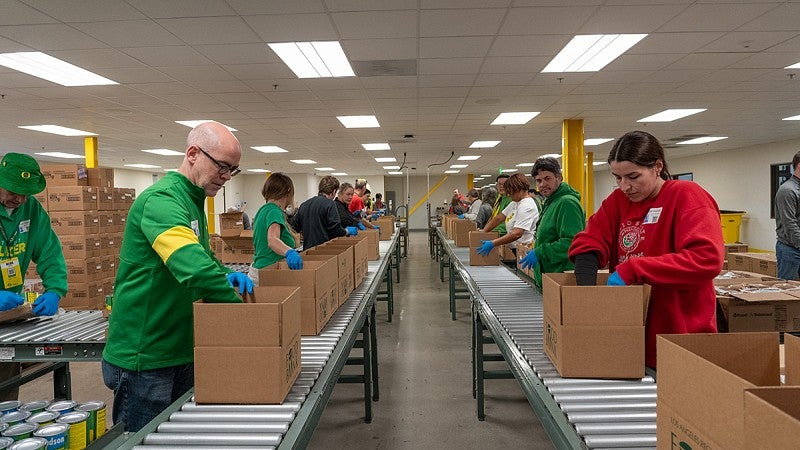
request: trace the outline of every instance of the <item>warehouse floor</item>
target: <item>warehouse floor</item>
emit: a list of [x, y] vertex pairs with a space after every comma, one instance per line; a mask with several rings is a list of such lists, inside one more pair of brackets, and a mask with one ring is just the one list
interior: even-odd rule
[[[486, 421], [480, 423], [475, 416], [475, 401], [472, 397], [470, 348], [471, 320], [468, 302], [459, 299], [457, 320], [452, 322], [448, 309], [448, 284], [438, 281], [438, 263], [430, 258], [426, 232], [411, 232], [408, 257], [401, 264], [401, 284], [395, 284], [395, 312], [392, 323], [387, 323], [386, 303], [379, 303], [377, 316], [380, 386], [380, 401], [373, 404], [373, 422], [364, 424], [363, 384], [337, 384], [308, 448], [318, 449], [341, 448], [388, 449], [425, 448], [525, 448], [548, 449], [552, 445], [515, 380], [486, 380]], [[71, 363], [73, 398], [79, 401], [102, 400], [109, 405], [109, 423], [112, 394], [103, 384], [99, 363]], [[46, 376], [21, 387], [19, 400], [52, 399], [52, 376]], [[505, 363], [489, 363], [501, 369]], [[355, 368], [347, 367], [345, 374]]]

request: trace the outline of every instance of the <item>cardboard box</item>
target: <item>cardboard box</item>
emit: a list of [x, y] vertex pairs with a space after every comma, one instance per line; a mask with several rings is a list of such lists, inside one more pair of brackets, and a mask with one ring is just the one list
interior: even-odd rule
[[47, 187], [64, 186], [88, 186], [88, 178], [86, 169], [84, 165], [69, 164], [53, 165], [50, 164], [41, 166], [41, 171], [47, 183]]
[[645, 373], [645, 326], [650, 290], [649, 285], [636, 285], [620, 287], [605, 286], [608, 274], [598, 274], [598, 286], [577, 286], [574, 273], [550, 273], [543, 275], [544, 333], [544, 344], [545, 352], [563, 377], [600, 378], [642, 378]]
[[114, 221], [113, 228], [114, 232], [124, 232], [126, 223], [127, 223], [127, 219], [128, 211], [126, 210], [114, 210], [112, 214], [113, 216], [113, 223]]
[[97, 200], [97, 205], [96, 209], [100, 211], [110, 211], [114, 210], [114, 192], [112, 187], [98, 187]]
[[48, 206], [47, 191], [46, 189], [41, 192], [33, 196], [42, 206], [42, 208], [46, 211], [48, 210]]
[[239, 237], [242, 231], [244, 231], [243, 224], [243, 216], [242, 212], [233, 212], [229, 213], [223, 213], [219, 214], [220, 234], [223, 238], [228, 237]]
[[773, 277], [777, 277], [777, 261], [775, 253], [757, 253], [751, 255], [752, 260], [751, 265], [752, 272], [758, 273]]
[[800, 387], [764, 387], [745, 390], [744, 398], [745, 448], [750, 449], [793, 450], [798, 448], [798, 436], [800, 436]]
[[739, 284], [756, 283], [760, 283], [764, 281], [779, 281], [779, 279], [756, 273], [743, 271], [723, 270], [714, 280], [714, 285], [722, 287]]
[[6, 323], [15, 321], [22, 320], [35, 316], [32, 311], [32, 304], [28, 302], [24, 302], [19, 306], [12, 309], [0, 312], [0, 323]]
[[455, 219], [451, 225], [454, 236], [453, 235], [454, 241], [456, 247], [465, 247], [469, 246], [469, 233], [473, 231], [478, 231], [476, 225], [473, 221], [466, 219]]
[[[729, 332], [766, 331], [800, 331], [800, 283], [792, 281], [774, 280], [762, 280], [716, 287], [718, 300]], [[749, 292], [749, 286], [764, 286], [762, 291]], [[741, 292], [737, 290], [741, 287], [745, 289]]]
[[383, 216], [376, 220], [371, 222], [373, 225], [377, 225], [380, 229], [379, 236], [380, 241], [386, 241], [391, 240], [392, 236], [394, 232], [395, 221], [393, 217]]
[[373, 229], [368, 229], [364, 230], [360, 230], [356, 237], [365, 237], [367, 241], [367, 259], [371, 261], [375, 261], [380, 259], [380, 244], [379, 246], [380, 239], [379, 230]]
[[96, 210], [97, 206], [98, 188], [89, 186], [55, 186], [47, 189], [48, 195], [48, 207], [50, 212], [59, 211], [81, 211]]
[[98, 221], [99, 231], [102, 233], [110, 233], [116, 231], [116, 227], [114, 221], [114, 211], [102, 210], [97, 212], [98, 216]]
[[114, 168], [86, 168], [87, 182], [89, 186], [112, 188], [114, 187]]
[[312, 261], [304, 262], [302, 270], [290, 270], [284, 261], [280, 262], [259, 270], [259, 283], [263, 286], [295, 286], [301, 288], [301, 334], [306, 335], [316, 335], [325, 325], [338, 306], [338, 280], [337, 263], [332, 260], [327, 261]]
[[354, 257], [354, 286], [358, 287], [366, 275], [368, 270], [368, 249], [369, 243], [365, 237], [353, 236], [346, 237], [340, 237], [326, 243], [326, 245], [335, 246], [352, 246]]
[[49, 213], [52, 228], [58, 236], [71, 235], [78, 235], [97, 234], [99, 231], [99, 219], [97, 211], [60, 211]]
[[76, 259], [65, 260], [67, 269], [67, 274], [70, 290], [72, 283], [87, 283], [103, 279], [104, 265], [102, 257], [93, 257], [84, 260]]
[[85, 260], [89, 258], [101, 256], [101, 242], [97, 235], [81, 235], [65, 235], [59, 237], [62, 248], [63, 255], [66, 260]]
[[[735, 449], [745, 448], [744, 429], [744, 390], [756, 387], [780, 385], [779, 333], [724, 333], [717, 334], [658, 335], [657, 342], [659, 359], [657, 393], [657, 440], [659, 449], [678, 448], [702, 448]], [[798, 355], [790, 353], [787, 348], [786, 358], [787, 364], [796, 363]], [[670, 443], [687, 443], [682, 447], [673, 447]]]
[[113, 210], [129, 210], [135, 198], [135, 189], [129, 188], [113, 188]]
[[476, 266], [499, 265], [500, 261], [499, 251], [500, 249], [496, 247], [486, 256], [478, 255], [476, 250], [481, 244], [481, 240], [491, 240], [495, 239], [499, 236], [497, 232], [489, 232], [473, 231], [468, 234], [469, 240], [469, 245], [470, 253], [469, 262], [471, 266]]
[[233, 263], [248, 264], [253, 262], [255, 252], [252, 237], [226, 237], [222, 239], [224, 244], [222, 254], [216, 253], [217, 258], [224, 263]]
[[[354, 280], [352, 266], [349, 272], [337, 272], [337, 306], [347, 301], [354, 288], [353, 280]], [[327, 253], [316, 251], [321, 248], [319, 246], [307, 251], [300, 253], [303, 261], [326, 261], [333, 260], [336, 264], [339, 271], [343, 270], [339, 263], [339, 255], [334, 252]]]
[[70, 281], [68, 285], [68, 291], [65, 297], [60, 300], [59, 306], [68, 310], [100, 310], [105, 309], [104, 286], [104, 281], [92, 281], [87, 283]]
[[748, 252], [749, 249], [747, 244], [737, 243], [732, 243], [730, 244], [724, 244], [725, 253], [724, 254], [724, 259], [728, 259], [730, 253], [743, 253]]
[[534, 277], [534, 272], [532, 268], [527, 269], [523, 269], [520, 265], [520, 261], [525, 258], [529, 251], [532, 251], [532, 246], [527, 244], [518, 244], [516, 248], [517, 250], [516, 260], [517, 262], [517, 271], [523, 273], [527, 276], [533, 279]]

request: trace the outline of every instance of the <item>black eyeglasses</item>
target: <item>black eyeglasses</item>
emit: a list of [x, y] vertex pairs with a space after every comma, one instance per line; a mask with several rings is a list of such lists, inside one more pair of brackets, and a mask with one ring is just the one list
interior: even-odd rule
[[238, 168], [238, 166], [231, 166], [225, 163], [220, 162], [214, 158], [204, 150], [198, 146], [194, 146], [199, 150], [213, 162], [218, 168], [218, 172], [221, 176], [229, 172], [231, 177], [235, 176], [241, 172], [241, 169]]

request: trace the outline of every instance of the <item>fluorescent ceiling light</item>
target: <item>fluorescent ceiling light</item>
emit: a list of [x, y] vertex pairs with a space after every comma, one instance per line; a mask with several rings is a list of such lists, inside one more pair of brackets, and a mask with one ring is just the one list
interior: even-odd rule
[[147, 149], [141, 151], [145, 152], [155, 154], [163, 156], [182, 156], [185, 154], [183, 153], [167, 149]]
[[54, 125], [34, 125], [32, 126], [18, 126], [18, 128], [26, 129], [65, 136], [97, 136], [97, 134], [85, 131]]
[[170, 169], [164, 169], [165, 172], [176, 172], [180, 169], [172, 168]]
[[355, 75], [338, 41], [317, 41], [311, 42], [268, 43], [268, 45], [299, 78], [346, 77], [351, 77]]
[[359, 115], [357, 116], [337, 116], [337, 119], [347, 128], [375, 128], [380, 126], [375, 115]]
[[396, 165], [393, 165], [389, 166], [383, 166], [383, 169], [388, 170], [399, 170], [400, 168], [401, 167]]
[[40, 52], [19, 52], [15, 53], [0, 53], [0, 65], [37, 77], [65, 86], [117, 85], [118, 83], [61, 60]]
[[800, 115], [796, 115], [796, 116], [787, 117], [782, 119], [783, 120], [791, 121], [795, 121], [800, 120]]
[[561, 158], [563, 156], [560, 154], [556, 154], [550, 153], [552, 154], [545, 154], [541, 156], [542, 158], [547, 157], [557, 158]]
[[493, 175], [483, 174], [484, 175], [479, 175], [484, 178], [488, 178], [492, 176]]
[[785, 67], [785, 69], [795, 69], [800, 68], [800, 62], [799, 62], [792, 65]]
[[250, 147], [250, 148], [263, 153], [284, 153], [288, 152], [288, 151], [278, 146], [252, 146], [254, 147]]
[[536, 163], [520, 163], [515, 165], [517, 166], [515, 167], [531, 167]]
[[468, 167], [468, 165], [466, 164], [454, 164], [449, 167], [452, 169], [459, 169]]
[[541, 113], [539, 112], [509, 112], [507, 113], [502, 113], [497, 116], [491, 124], [492, 125], [518, 125], [525, 124]]
[[502, 141], [474, 141], [470, 146], [469, 148], [492, 148], [499, 144]]
[[677, 142], [677, 144], [687, 144], [685, 145], [703, 144], [708, 143], [725, 139], [728, 137], [719, 137], [709, 136], [707, 137], [702, 137], [688, 140], [680, 142]]
[[272, 171], [265, 169], [247, 169], [247, 172], [258, 173], [269, 173]]
[[599, 166], [605, 164], [607, 164], [607, 162], [603, 161], [593, 161], [593, 166]]
[[532, 174], [528, 173], [526, 173], [525, 176], [528, 177], [532, 177]]
[[473, 178], [474, 183], [475, 182], [481, 181], [484, 179], [482, 178]]
[[296, 164], [302, 164], [300, 165], [311, 164], [316, 164], [316, 161], [308, 159], [299, 159], [295, 160], [289, 160], [292, 162]]
[[455, 174], [460, 173], [460, 170], [445, 170], [444, 173], [449, 174]]
[[389, 171], [391, 172], [387, 172], [387, 174], [392, 175], [401, 175], [404, 173], [401, 171]]
[[128, 167], [146, 169], [152, 169], [161, 168], [161, 166], [152, 165], [146, 164], [140, 164], [136, 163], [138, 164], [126, 164], [123, 166]]
[[348, 174], [344, 172], [335, 172], [330, 175], [337, 176], [347, 176]]
[[458, 160], [463, 161], [472, 161], [476, 160], [480, 158], [480, 155], [465, 155], [458, 157]]
[[370, 143], [366, 144], [362, 144], [365, 150], [370, 151], [386, 150], [390, 150], [390, 145], [387, 143]]
[[591, 72], [600, 70], [644, 38], [648, 34], [602, 34], [600, 35], [579, 35], [574, 37], [550, 62], [542, 71], [543, 73], [552, 72]]
[[516, 172], [519, 170], [515, 168], [512, 169], [504, 169], [500, 172], [505, 173], [511, 173]]
[[67, 159], [84, 159], [86, 155], [80, 155], [72, 154], [61, 152], [37, 152], [36, 155]]
[[396, 162], [396, 158], [394, 157], [377, 157], [379, 158], [374, 158], [376, 162], [382, 163], [391, 162]]
[[614, 140], [611, 138], [593, 138], [591, 139], [585, 139], [584, 142], [584, 146], [593, 146], [600, 145], [602, 144]]
[[[190, 128], [194, 128], [199, 125], [204, 123], [214, 121], [209, 119], [204, 119], [200, 120], [194, 120], [178, 121], [174, 121], [177, 123], [186, 126]], [[222, 124], [224, 126], [230, 131], [233, 132], [238, 131], [238, 130], [229, 126]]]
[[335, 171], [335, 169], [331, 167], [321, 167], [319, 168], [315, 168], [315, 170], [320, 171]]
[[708, 109], [668, 109], [653, 115], [637, 120], [637, 122], [668, 122], [702, 112]]

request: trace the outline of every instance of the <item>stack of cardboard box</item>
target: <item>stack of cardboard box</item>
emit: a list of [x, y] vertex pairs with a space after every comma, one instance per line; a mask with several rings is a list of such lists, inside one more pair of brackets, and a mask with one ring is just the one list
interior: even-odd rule
[[752, 272], [773, 277], [777, 277], [777, 262], [775, 253], [753, 252], [743, 252], [741, 253], [729, 253], [727, 261], [727, 270], [734, 270]]
[[251, 264], [254, 259], [253, 230], [244, 230], [243, 225], [243, 212], [219, 213], [220, 231], [219, 235], [211, 236], [211, 247], [218, 259], [223, 263], [228, 263]]

